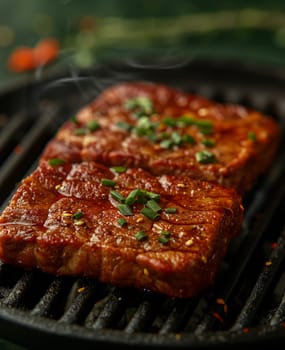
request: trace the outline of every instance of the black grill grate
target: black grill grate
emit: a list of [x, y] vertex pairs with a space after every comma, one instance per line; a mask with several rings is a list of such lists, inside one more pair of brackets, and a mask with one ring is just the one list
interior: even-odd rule
[[[244, 345], [271, 345], [275, 347], [285, 345], [285, 186], [285, 156], [282, 152], [284, 145], [283, 139], [278, 157], [267, 174], [261, 177], [251, 192], [244, 198], [245, 216], [242, 233], [232, 244], [217, 277], [214, 289], [200, 297], [182, 300], [137, 290], [119, 288], [90, 279], [67, 277], [55, 277], [35, 271], [25, 272], [4, 264], [0, 265], [0, 335], [28, 348], [48, 348], [52, 345], [90, 348], [101, 347], [113, 349], [119, 346], [142, 349], [217, 348], [230, 346], [237, 349]], [[71, 117], [79, 107], [88, 102], [104, 88], [116, 82], [127, 80], [147, 80], [158, 81], [223, 102], [241, 103], [273, 115], [284, 129], [285, 99], [282, 95], [285, 85], [285, 80], [274, 72], [229, 64], [210, 62], [194, 61], [186, 64], [161, 67], [157, 63], [142, 67], [118, 63], [81, 72], [76, 78], [71, 79], [65, 74], [33, 82], [2, 92], [0, 99], [0, 198], [3, 208], [21, 178], [31, 171], [37, 163], [38, 158], [46, 143], [55, 133], [64, 120]]]

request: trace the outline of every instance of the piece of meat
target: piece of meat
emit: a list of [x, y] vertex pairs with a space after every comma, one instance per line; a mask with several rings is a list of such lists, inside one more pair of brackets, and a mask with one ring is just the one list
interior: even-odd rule
[[[240, 232], [243, 218], [243, 210], [241, 196], [233, 189], [207, 182], [193, 180], [186, 176], [175, 176], [169, 175], [155, 176], [140, 168], [130, 168], [120, 173], [91, 161], [58, 164], [42, 160], [36, 170], [22, 181], [0, 218], [0, 257], [2, 261], [27, 269], [37, 269], [57, 275], [73, 275], [95, 277], [101, 281], [120, 286], [142, 288], [176, 297], [189, 297], [199, 294], [213, 284], [218, 270], [225, 255], [230, 241]], [[127, 202], [131, 215], [119, 212]], [[154, 216], [150, 216], [146, 208], [150, 209]]]
[[55, 157], [62, 157], [67, 160], [78, 159], [88, 161], [92, 160], [108, 166], [121, 165], [144, 168], [156, 175], [168, 174], [189, 176], [193, 178], [216, 182], [229, 187], [234, 187], [242, 194], [251, 189], [259, 175], [266, 171], [274, 159], [279, 143], [279, 126], [273, 118], [242, 106], [221, 104], [159, 84], [144, 82], [129, 82], [110, 87], [91, 103], [80, 110], [73, 121], [68, 121], [61, 127], [56, 136], [47, 147], [43, 155], [45, 159], [50, 158], [51, 154]]

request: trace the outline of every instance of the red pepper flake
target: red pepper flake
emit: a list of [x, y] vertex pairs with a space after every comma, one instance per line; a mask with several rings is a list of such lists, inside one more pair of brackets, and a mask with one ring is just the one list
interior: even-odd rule
[[271, 249], [276, 249], [278, 246], [277, 242], [273, 242], [271, 245]]
[[212, 315], [214, 316], [212, 317], [215, 317], [219, 322], [224, 323], [224, 321], [220, 314], [216, 312], [215, 311]]
[[245, 334], [249, 332], [250, 329], [248, 327], [244, 327], [243, 329], [243, 333], [245, 333]]
[[285, 327], [285, 322], [282, 322], [281, 325], [284, 329]]
[[21, 145], [17, 145], [14, 149], [14, 152], [19, 155], [23, 153], [24, 149]]

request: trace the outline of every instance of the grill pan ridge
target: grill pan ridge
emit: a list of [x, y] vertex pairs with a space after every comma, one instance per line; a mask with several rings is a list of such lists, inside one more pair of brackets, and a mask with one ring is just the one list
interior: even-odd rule
[[0, 204], [4, 207], [21, 179], [36, 166], [38, 158], [46, 143], [55, 133], [64, 120], [72, 117], [80, 107], [93, 99], [100, 91], [114, 83], [129, 80], [157, 81], [222, 102], [243, 104], [271, 115], [279, 121], [282, 133], [282, 140], [277, 158], [268, 172], [259, 178], [253, 189], [244, 197], [245, 217], [241, 235], [232, 242], [217, 277], [214, 287], [197, 298], [181, 299], [171, 298], [149, 292], [117, 287], [82, 277], [56, 277], [36, 271], [26, 271], [4, 264], [0, 264], [0, 336], [29, 349], [47, 349], [51, 346], [67, 346], [72, 349], [82, 346], [86, 349], [93, 348], [115, 349], [119, 346], [129, 349], [213, 349], [227, 347], [238, 349], [246, 345], [256, 345], [284, 347], [285, 342], [285, 155], [282, 151], [284, 146], [285, 100], [285, 78], [284, 73], [261, 67], [256, 68], [231, 62], [196, 60], [180, 63], [179, 59], [163, 64], [154, 61], [142, 64], [138, 62], [112, 62], [99, 65], [93, 69], [79, 71], [75, 78], [67, 72], [43, 77], [38, 81], [31, 80], [0, 91]]

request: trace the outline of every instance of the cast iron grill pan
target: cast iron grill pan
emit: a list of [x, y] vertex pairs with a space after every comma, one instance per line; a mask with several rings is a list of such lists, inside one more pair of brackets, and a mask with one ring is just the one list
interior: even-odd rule
[[[240, 349], [246, 345], [257, 345], [283, 347], [285, 343], [285, 169], [284, 136], [277, 158], [268, 172], [259, 178], [251, 192], [244, 197], [245, 218], [241, 235], [232, 244], [218, 274], [214, 287], [199, 297], [182, 300], [152, 293], [148, 291], [114, 287], [91, 279], [70, 277], [56, 277], [36, 271], [26, 271], [4, 264], [0, 264], [0, 336], [29, 349], [48, 349], [52, 346], [65, 346], [75, 350], [80, 346], [86, 349], [93, 348], [116, 349], [121, 346], [127, 349], [213, 349], [225, 347]], [[45, 77], [37, 81], [31, 80], [3, 90], [0, 96], [0, 196], [2, 207], [6, 205], [18, 182], [34, 168], [47, 141], [52, 138], [64, 120], [73, 116], [80, 107], [91, 100], [111, 84], [131, 80], [157, 81], [222, 102], [240, 103], [274, 116], [281, 126], [283, 135], [285, 117], [285, 80], [281, 72], [239, 65], [232, 62], [195, 61], [151, 62], [142, 64], [134, 60], [130, 62], [105, 63], [91, 70], [80, 71], [72, 75], [67, 72]]]

